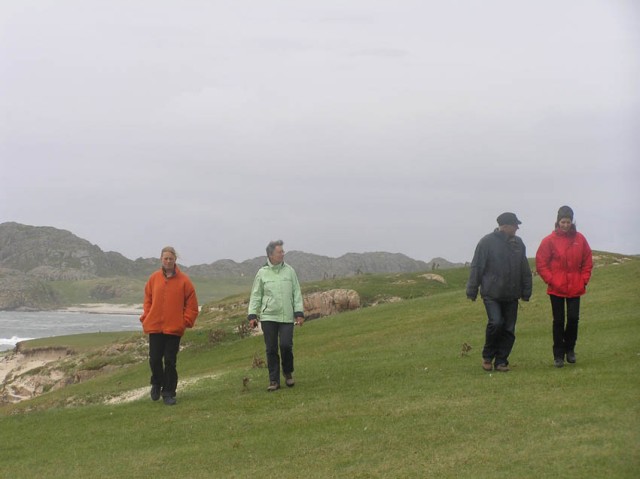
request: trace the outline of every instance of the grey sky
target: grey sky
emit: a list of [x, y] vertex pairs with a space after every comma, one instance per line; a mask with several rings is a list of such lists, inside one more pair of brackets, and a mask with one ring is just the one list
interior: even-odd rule
[[0, 220], [66, 229], [102, 247], [131, 258], [157, 256], [165, 243], [175, 245], [186, 264], [209, 263], [222, 258], [241, 260], [261, 255], [269, 239], [284, 238], [286, 248], [335, 257], [348, 252], [391, 251], [424, 260], [440, 255], [452, 261], [469, 261], [478, 238], [494, 229], [497, 214], [514, 210], [523, 222], [520, 232], [532, 257], [542, 237], [552, 230], [559, 205], [572, 205], [577, 223], [594, 249], [640, 254], [640, 5], [633, 0], [445, 1], [280, 1], [22, 0], [0, 4]]

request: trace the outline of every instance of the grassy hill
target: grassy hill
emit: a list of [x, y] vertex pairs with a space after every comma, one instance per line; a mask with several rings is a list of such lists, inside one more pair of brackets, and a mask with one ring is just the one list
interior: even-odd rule
[[[465, 300], [466, 268], [439, 271], [448, 284], [425, 280], [420, 274], [372, 275], [305, 285], [307, 290], [341, 286], [359, 290], [366, 304], [384, 304], [309, 322], [295, 331], [296, 387], [267, 394], [267, 370], [253, 367], [254, 357], [263, 357], [262, 337], [239, 338], [230, 331], [245, 312], [233, 307], [247, 295], [207, 305], [197, 329], [184, 336], [187, 347], [179, 356], [178, 405], [172, 408], [144, 399], [108, 405], [107, 400], [148, 385], [149, 372], [145, 361], [16, 405], [0, 407], [0, 477], [95, 478], [169, 476], [197, 478], [297, 477], [318, 478], [558, 478], [636, 478], [640, 467], [640, 390], [639, 259], [598, 253], [593, 279], [583, 300], [577, 364], [555, 369], [552, 362], [550, 305], [542, 282], [535, 277], [532, 301], [521, 305], [510, 373], [485, 373], [479, 365], [486, 317], [481, 303]], [[212, 332], [222, 330], [228, 332], [212, 342]], [[464, 342], [473, 348], [463, 355]]]

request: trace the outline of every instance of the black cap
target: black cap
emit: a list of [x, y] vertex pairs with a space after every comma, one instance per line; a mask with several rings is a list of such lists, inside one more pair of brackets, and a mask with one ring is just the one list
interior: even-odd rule
[[560, 207], [558, 211], [557, 219], [558, 223], [562, 218], [569, 218], [572, 222], [574, 217], [574, 213], [571, 207], [565, 205], [565, 206]]
[[521, 224], [521, 222], [514, 213], [510, 212], [506, 212], [501, 214], [497, 217], [497, 219], [498, 225], [502, 226], [503, 225], [517, 225]]

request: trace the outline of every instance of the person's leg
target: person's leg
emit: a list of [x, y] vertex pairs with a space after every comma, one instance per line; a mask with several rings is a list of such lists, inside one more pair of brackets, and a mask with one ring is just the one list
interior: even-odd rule
[[575, 362], [575, 346], [577, 341], [579, 320], [580, 302], [580, 297], [575, 297], [573, 298], [566, 298], [567, 310], [567, 321], [564, 339], [564, 343], [566, 348], [567, 361], [572, 363]]
[[553, 352], [555, 360], [564, 360], [565, 350], [564, 334], [565, 328], [565, 299], [554, 295], [549, 295], [552, 309], [553, 323], [552, 327], [553, 335]]
[[496, 356], [499, 342], [500, 334], [503, 322], [502, 313], [499, 302], [485, 298], [483, 301], [488, 317], [485, 334], [485, 342], [482, 353], [483, 361], [488, 362], [492, 362]]
[[519, 304], [518, 300], [499, 302], [502, 314], [502, 326], [500, 331], [495, 361], [496, 366], [509, 364], [508, 358], [512, 350], [515, 340], [515, 332], [517, 317], [517, 315]]
[[267, 363], [269, 374], [269, 379], [271, 383], [280, 383], [280, 358], [278, 354], [278, 339], [279, 323], [272, 321], [262, 321], [261, 323], [266, 350]]
[[177, 363], [177, 358], [181, 337], [179, 336], [165, 334], [164, 362], [164, 384], [162, 393], [163, 397], [175, 397], [178, 382]]
[[149, 334], [149, 361], [151, 372], [150, 384], [153, 386], [162, 387], [164, 378], [163, 355], [164, 357], [164, 335], [160, 333]]
[[285, 375], [290, 375], [294, 370], [293, 341], [294, 323], [281, 323], [279, 329], [280, 352], [282, 360], [282, 370]]

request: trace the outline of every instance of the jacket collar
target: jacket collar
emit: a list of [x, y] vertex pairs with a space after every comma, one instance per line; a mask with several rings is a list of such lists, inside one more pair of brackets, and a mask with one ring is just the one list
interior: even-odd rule
[[277, 271], [281, 269], [284, 266], [285, 262], [283, 261], [280, 263], [276, 265], [272, 264], [268, 258], [267, 261], [266, 266], [267, 266], [273, 270]]
[[[170, 277], [172, 278], [178, 276], [180, 273], [180, 271], [177, 265], [177, 263], [174, 268], [174, 274]], [[164, 267], [161, 267], [161, 270], [164, 277], [167, 278], [167, 275], [165, 270]]]
[[570, 237], [575, 236], [575, 235], [577, 231], [575, 225], [576, 224], [572, 224], [570, 229], [566, 232], [561, 229], [560, 227], [556, 227], [555, 232], [558, 236], [565, 237]]

